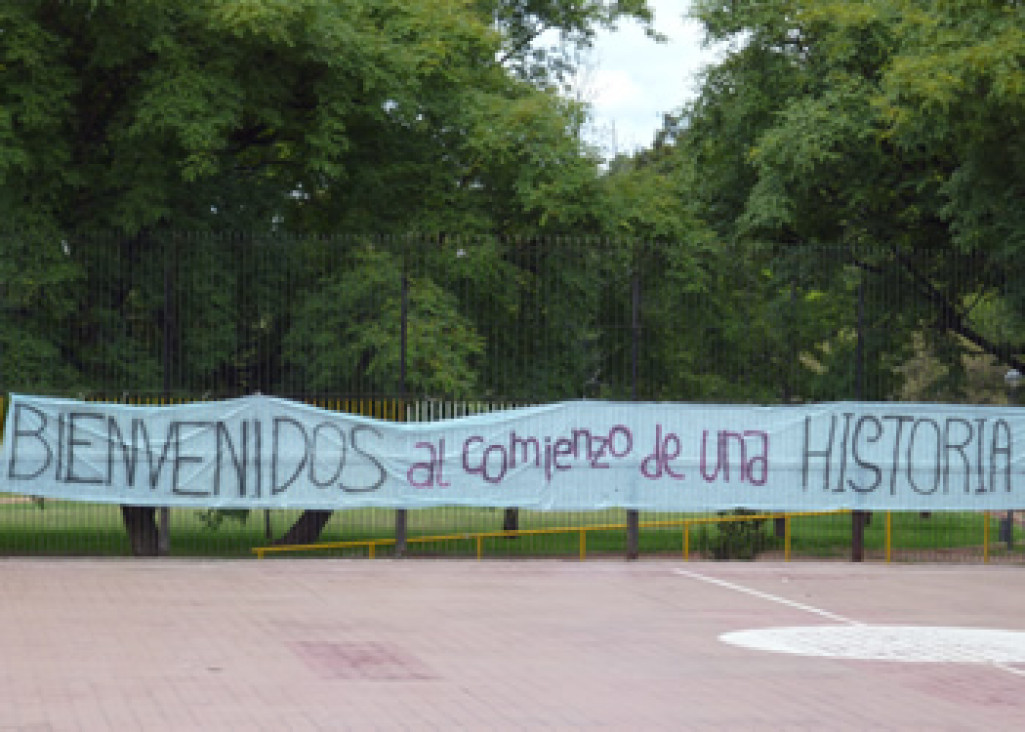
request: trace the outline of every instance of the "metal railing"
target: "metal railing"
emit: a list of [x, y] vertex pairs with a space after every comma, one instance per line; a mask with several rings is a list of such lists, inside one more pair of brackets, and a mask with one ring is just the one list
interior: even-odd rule
[[[579, 538], [579, 560], [584, 561], [587, 555], [587, 534], [593, 532], [626, 531], [628, 523], [617, 523], [569, 527], [556, 527], [540, 529], [468, 532], [460, 534], [421, 536], [407, 538], [407, 543], [420, 544], [456, 541], [475, 541], [477, 560], [483, 559], [483, 540], [493, 538], [516, 538], [526, 536], [576, 534]], [[784, 554], [785, 562], [790, 560], [791, 548], [790, 520], [796, 516], [844, 515], [850, 511], [829, 511], [739, 515], [657, 521], [643, 521], [638, 524], [640, 529], [663, 529], [673, 527], [682, 529], [683, 559], [690, 560], [690, 530], [692, 526], [738, 522], [753, 522], [769, 520], [781, 520], [785, 522]], [[323, 542], [312, 544], [264, 546], [252, 548], [251, 552], [261, 559], [270, 554], [365, 548], [369, 559], [375, 558], [377, 547], [395, 546], [395, 538], [361, 541]]]

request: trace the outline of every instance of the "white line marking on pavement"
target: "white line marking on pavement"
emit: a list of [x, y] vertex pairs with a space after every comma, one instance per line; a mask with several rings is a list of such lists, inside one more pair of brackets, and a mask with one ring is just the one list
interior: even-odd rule
[[993, 662], [992, 665], [997, 668], [1004, 671], [1020, 676], [1025, 676], [1025, 671], [1014, 667], [1009, 666], [1003, 663], [997, 662]]
[[671, 570], [676, 574], [770, 601], [824, 617], [828, 619], [847, 624], [857, 626], [865, 625], [860, 622], [819, 608], [789, 600], [785, 598], [705, 575], [685, 570], [675, 568]]
[[[724, 633], [719, 640], [746, 647], [807, 655], [821, 655], [843, 658], [886, 659], [890, 660], [979, 663], [1025, 678], [1025, 670], [1009, 664], [1016, 663], [1025, 664], [1021, 632], [979, 629], [873, 626], [806, 604], [692, 571], [673, 568], [675, 574], [790, 607], [850, 626], [852, 630], [833, 629], [839, 636], [833, 637], [829, 627], [783, 628]], [[816, 646], [816, 634], [826, 636], [820, 648]], [[852, 632], [868, 635], [845, 638], [843, 634]], [[811, 636], [800, 643], [802, 632]], [[901, 642], [904, 647], [895, 649]]]

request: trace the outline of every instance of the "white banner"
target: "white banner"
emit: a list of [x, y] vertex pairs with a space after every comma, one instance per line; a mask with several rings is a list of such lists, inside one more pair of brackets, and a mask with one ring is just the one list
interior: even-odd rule
[[1025, 508], [1025, 409], [928, 404], [843, 403], [774, 407], [650, 403], [568, 402], [428, 423], [393, 423], [333, 412], [265, 396], [174, 406], [132, 406], [14, 395], [7, 417], [3, 447], [3, 491], [81, 501], [180, 507], [340, 509], [370, 506], [416, 508], [446, 505], [516, 507], [540, 510], [595, 510], [616, 507], [655, 511], [712, 511], [742, 507], [757, 510], [999, 510]]

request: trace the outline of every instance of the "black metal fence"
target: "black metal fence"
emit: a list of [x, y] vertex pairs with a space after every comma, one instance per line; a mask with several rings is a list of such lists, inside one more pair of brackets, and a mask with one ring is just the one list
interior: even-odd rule
[[[148, 403], [208, 399], [263, 392], [392, 419], [430, 419], [436, 409], [471, 410], [576, 398], [754, 403], [763, 404], [849, 399], [1004, 403], [1015, 398], [1004, 376], [1021, 365], [1013, 345], [1025, 331], [1013, 284], [1025, 280], [1010, 264], [963, 257], [956, 252], [771, 245], [736, 246], [603, 240], [469, 238], [447, 235], [301, 237], [283, 234], [149, 232], [48, 237], [0, 233], [0, 384], [5, 391]], [[626, 511], [565, 515], [466, 509], [434, 509], [400, 514], [397, 551], [414, 554], [577, 555], [580, 535], [549, 530], [627, 523]], [[127, 553], [131, 550], [119, 508], [7, 496], [0, 507], [0, 553]], [[1016, 558], [1015, 537], [975, 513], [870, 520], [864, 536], [866, 556]], [[237, 555], [286, 536], [299, 517], [288, 512], [175, 511], [170, 520], [172, 554]], [[773, 520], [752, 521], [744, 531], [715, 520], [681, 531], [682, 516], [640, 516], [639, 552], [706, 555], [777, 554], [785, 549], [782, 528]], [[788, 549], [796, 556], [851, 556], [850, 516], [794, 518]], [[358, 542], [341, 553], [366, 553], [365, 542], [396, 536], [395, 511], [359, 510], [325, 516], [318, 539]], [[589, 533], [589, 553], [630, 551], [628, 531]], [[479, 534], [511, 527], [538, 532], [470, 541], [404, 542], [401, 538]]]

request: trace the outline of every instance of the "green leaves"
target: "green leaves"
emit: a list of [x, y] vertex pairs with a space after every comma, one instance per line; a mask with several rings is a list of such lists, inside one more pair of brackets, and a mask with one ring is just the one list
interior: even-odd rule
[[944, 200], [937, 215], [950, 224], [953, 244], [963, 251], [986, 250], [1005, 262], [1016, 256], [1025, 243], [1025, 222], [1021, 202], [1025, 197], [1025, 66], [1025, 10], [1017, 3], [967, 3], [941, 6], [934, 14], [912, 16], [907, 23], [905, 47], [894, 59], [884, 79], [879, 107], [887, 123], [887, 138], [904, 151], [927, 151], [950, 164], [935, 173]]
[[[713, 38], [733, 38], [740, 47], [708, 73], [703, 91], [678, 132], [681, 154], [690, 156], [697, 166], [696, 188], [707, 219], [727, 238], [776, 263], [790, 249], [807, 245], [836, 247], [835, 272], [853, 267], [850, 277], [816, 275], [815, 288], [849, 304], [853, 286], [863, 288], [866, 327], [877, 329], [865, 346], [872, 355], [878, 394], [885, 394], [899, 376], [891, 371], [911, 341], [944, 359], [952, 375], [962, 371], [957, 361], [968, 343], [1015, 363], [1025, 345], [992, 340], [969, 303], [990, 302], [995, 297], [1014, 308], [1024, 301], [1017, 262], [1025, 244], [1023, 157], [1023, 17], [1020, 2], [923, 3], [910, 0], [815, 2], [782, 0], [773, 2], [699, 3], [694, 8]], [[821, 365], [828, 354], [849, 353], [841, 328], [820, 342], [802, 340], [810, 361]]]
[[308, 390], [331, 393], [361, 393], [361, 385], [374, 384], [374, 389], [393, 394], [399, 391], [402, 322], [403, 308], [409, 308], [406, 329], [406, 388], [410, 393], [462, 398], [472, 395], [477, 380], [473, 361], [483, 353], [483, 341], [468, 318], [461, 313], [456, 298], [424, 272], [404, 279], [400, 258], [370, 242], [354, 249], [346, 266], [325, 274], [320, 286], [308, 293], [298, 309], [284, 343], [294, 369], [299, 371], [298, 379]]
[[[645, 0], [621, 0], [609, 2], [605, 0], [479, 0], [476, 4], [481, 12], [492, 19], [502, 38], [500, 61], [521, 79], [540, 84], [562, 81], [574, 67], [574, 51], [589, 46], [598, 27], [612, 28], [621, 18], [633, 18], [649, 24], [653, 16]], [[540, 45], [540, 39], [546, 34], [551, 36], [558, 33], [559, 44]]]

